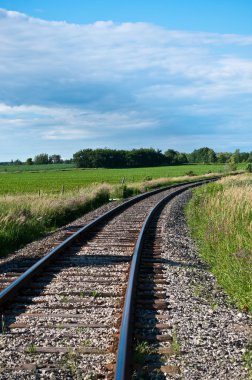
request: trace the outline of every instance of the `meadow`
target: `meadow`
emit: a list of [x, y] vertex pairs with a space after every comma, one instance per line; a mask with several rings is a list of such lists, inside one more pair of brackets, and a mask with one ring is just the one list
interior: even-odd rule
[[129, 169], [86, 169], [64, 168], [60, 165], [55, 165], [53, 171], [51, 166], [47, 171], [48, 165], [41, 166], [38, 172], [30, 166], [31, 171], [23, 170], [23, 166], [17, 167], [21, 170], [17, 172], [0, 172], [0, 256], [9, 253], [35, 239], [46, 234], [103, 204], [114, 198], [121, 199], [152, 189], [177, 183], [195, 180], [207, 176], [216, 171], [220, 172], [226, 169], [221, 165], [187, 165], [164, 167], [156, 167]]
[[[119, 184], [123, 182], [127, 184], [141, 182], [147, 179], [156, 179], [166, 177], [176, 177], [183, 176], [191, 172], [197, 175], [202, 175], [211, 172], [225, 172], [225, 166], [221, 164], [168, 166], [158, 167], [135, 168], [125, 169], [78, 169], [62, 164], [56, 165], [38, 165], [39, 171], [35, 166], [8, 166], [8, 170], [15, 168], [17, 171], [4, 171], [5, 166], [0, 167], [0, 195], [8, 194], [33, 193], [45, 193], [50, 194], [74, 191], [84, 187], [88, 187], [93, 184], [107, 183], [112, 184]], [[240, 164], [238, 168], [243, 168], [244, 164]]]
[[187, 208], [187, 218], [192, 234], [195, 239], [199, 249], [199, 252], [205, 262], [209, 264], [210, 269], [216, 277], [218, 282], [225, 290], [239, 308], [252, 312], [252, 174], [243, 174], [240, 175], [223, 178], [215, 183], [200, 188], [193, 191], [193, 197]]
[[33, 170], [34, 166], [30, 167], [30, 171], [23, 170], [23, 164], [18, 172], [0, 172], [0, 256], [9, 253], [35, 239], [67, 223], [85, 213], [109, 201], [110, 198], [125, 198], [145, 191], [150, 189], [200, 178], [196, 176], [184, 176], [185, 173], [191, 172], [201, 174], [221, 168], [213, 165], [195, 165], [125, 169], [88, 169], [64, 168], [60, 165], [55, 165], [53, 171], [51, 166], [47, 171], [48, 165], [41, 166], [39, 171]]
[[76, 165], [72, 164], [66, 164], [62, 163], [60, 164], [44, 164], [36, 165], [38, 164], [29, 165], [25, 164], [19, 165], [12, 164], [6, 165], [0, 164], [0, 172], [7, 173], [11, 173], [27, 171], [28, 172], [44, 171], [53, 170], [53, 171], [58, 170], [71, 170]]

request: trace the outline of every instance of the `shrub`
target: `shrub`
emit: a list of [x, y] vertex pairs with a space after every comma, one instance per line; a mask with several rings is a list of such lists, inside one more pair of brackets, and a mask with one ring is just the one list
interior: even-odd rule
[[252, 163], [248, 163], [246, 167], [246, 171], [250, 173], [252, 173]]
[[128, 187], [125, 185], [119, 185], [121, 186], [116, 186], [113, 193], [113, 196], [116, 198], [122, 199], [127, 198], [134, 195], [135, 193], [135, 189], [133, 188]]
[[196, 176], [196, 174], [191, 170], [187, 172], [184, 174], [187, 176]]

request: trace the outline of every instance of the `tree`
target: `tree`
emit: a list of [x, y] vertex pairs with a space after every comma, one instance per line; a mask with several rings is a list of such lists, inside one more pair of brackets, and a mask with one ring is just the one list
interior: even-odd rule
[[181, 153], [172, 149], [168, 149], [164, 154], [166, 158], [166, 164], [170, 165], [177, 164], [177, 165], [187, 163], [188, 161], [187, 156], [185, 153]]
[[155, 166], [159, 166], [165, 164], [165, 158], [163, 154], [162, 154], [160, 150], [156, 150], [152, 148], [142, 148], [138, 149], [134, 149], [132, 150], [127, 152], [127, 166], [130, 167], [138, 167]]
[[73, 159], [77, 167], [84, 167], [88, 168], [95, 167], [114, 168], [133, 167], [157, 166], [162, 165], [166, 163], [165, 157], [160, 150], [156, 150], [152, 148], [148, 148], [134, 149], [130, 151], [122, 150], [115, 150], [106, 148], [104, 149], [85, 149], [77, 152], [73, 155]]
[[217, 159], [216, 154], [213, 150], [207, 147], [202, 148], [198, 149], [197, 149], [192, 152], [190, 156], [190, 162], [195, 163], [209, 163], [216, 162]]
[[217, 160], [216, 153], [211, 149], [209, 149], [207, 155], [207, 161], [205, 162], [210, 163], [215, 163]]
[[241, 152], [240, 155], [240, 162], [247, 162], [247, 161], [249, 157], [249, 153], [245, 152]]
[[52, 154], [54, 155], [49, 156], [49, 162], [55, 164], [62, 163], [61, 155], [57, 154]]
[[167, 164], [176, 164], [178, 159], [178, 154], [180, 153], [172, 149], [168, 149], [168, 150], [164, 152], [165, 157], [166, 155], [167, 160]]
[[177, 159], [177, 163], [180, 164], [184, 164], [188, 163], [187, 155], [184, 153], [179, 153]]
[[84, 149], [77, 152], [73, 155], [73, 160], [77, 167], [87, 168], [91, 168], [94, 167], [94, 163], [93, 150], [91, 149]]
[[48, 164], [49, 162], [48, 154], [44, 153], [37, 155], [34, 157], [34, 164]]
[[252, 163], [252, 150], [249, 154], [248, 159], [247, 157], [247, 162], [250, 163]]
[[238, 149], [236, 149], [231, 158], [230, 161], [230, 163], [232, 158], [233, 163], [237, 164], [238, 163], [240, 162], [240, 150]]
[[22, 164], [21, 160], [17, 159], [12, 163], [15, 165], [22, 165]]
[[26, 163], [28, 165], [32, 165], [33, 163], [33, 162], [32, 158], [27, 158]]
[[238, 150], [237, 148], [233, 154], [232, 153], [232, 158], [235, 163], [238, 164], [236, 163], [248, 162], [248, 160], [250, 156], [250, 154], [246, 152], [240, 152], [239, 148]]
[[224, 152], [219, 152], [221, 153], [217, 153], [217, 162], [220, 163], [226, 163], [230, 160], [231, 154], [232, 153]]

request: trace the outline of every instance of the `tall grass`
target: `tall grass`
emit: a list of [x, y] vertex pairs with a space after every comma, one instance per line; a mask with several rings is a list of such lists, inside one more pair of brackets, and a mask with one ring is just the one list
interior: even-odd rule
[[220, 180], [216, 183], [194, 190], [192, 199], [188, 205], [187, 210], [187, 216], [190, 228], [199, 248], [199, 251], [203, 258], [210, 266], [211, 270], [215, 275], [219, 283], [226, 291], [240, 308], [252, 312], [252, 175], [246, 174], [242, 175], [227, 177]]
[[143, 182], [136, 182], [128, 185], [124, 184], [119, 185], [105, 184], [98, 184], [81, 188], [66, 192], [48, 193], [43, 192], [39, 193], [21, 193], [10, 195], [0, 195], [0, 257], [11, 252], [57, 228], [92, 210], [109, 201], [110, 198], [126, 198], [143, 192], [152, 189], [170, 185], [177, 183], [209, 177], [210, 173], [202, 176], [190, 176], [149, 179]]
[[26, 194], [15, 196], [4, 196], [0, 197], [0, 257], [16, 249], [56, 228], [65, 224], [87, 212], [92, 210], [109, 201], [110, 193], [110, 185], [100, 185], [76, 192], [60, 195], [40, 196], [32, 194]]

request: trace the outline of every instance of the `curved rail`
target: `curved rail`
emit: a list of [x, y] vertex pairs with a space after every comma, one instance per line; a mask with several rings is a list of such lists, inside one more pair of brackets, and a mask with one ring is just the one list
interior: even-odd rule
[[[99, 223], [106, 220], [137, 202], [150, 196], [166, 190], [189, 184], [188, 182], [186, 182], [154, 190], [134, 197], [110, 210], [86, 225], [64, 241], [46, 255], [27, 270], [0, 293], [0, 308], [14, 296], [22, 287], [28, 283], [30, 279], [39, 273], [45, 266], [49, 264], [51, 260], [61, 253], [73, 243], [77, 239], [82, 236]], [[197, 183], [200, 181], [190, 182], [190, 184]], [[205, 182], [205, 180], [201, 180], [200, 183]]]
[[118, 348], [115, 377], [115, 380], [126, 380], [130, 378], [131, 372], [130, 370], [131, 358], [132, 333], [133, 329], [133, 317], [135, 298], [136, 282], [140, 261], [143, 242], [146, 231], [151, 222], [154, 215], [161, 206], [186, 190], [209, 182], [216, 179], [212, 179], [210, 180], [200, 181], [192, 183], [187, 187], [182, 189], [176, 190], [167, 196], [154, 206], [146, 218], [140, 232], [134, 251], [132, 259], [127, 288], [120, 331], [120, 335]]

